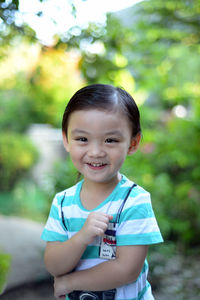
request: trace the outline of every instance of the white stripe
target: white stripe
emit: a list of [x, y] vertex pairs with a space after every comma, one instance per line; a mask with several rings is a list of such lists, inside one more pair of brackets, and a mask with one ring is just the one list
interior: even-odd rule
[[[97, 237], [95, 238], [94, 238], [93, 242], [90, 244], [88, 245], [93, 246], [99, 246], [101, 241], [101, 237]], [[78, 232], [74, 232], [68, 231], [68, 235], [69, 239], [77, 233]]]
[[128, 208], [134, 206], [142, 204], [151, 203], [151, 201], [150, 194], [148, 193], [143, 193], [145, 194], [140, 194], [134, 197], [132, 197], [130, 196], [127, 200], [125, 205], [124, 208]]
[[60, 205], [58, 203], [58, 199], [55, 197], [54, 197], [52, 205], [55, 206], [58, 212], [58, 215], [60, 219], [61, 217], [61, 212]]
[[152, 294], [152, 290], [150, 285], [149, 287], [144, 295], [141, 300], [155, 300]]
[[146, 219], [142, 219], [132, 220], [126, 221], [121, 223], [117, 231], [118, 236], [119, 235], [136, 234], [155, 232], [158, 232], [159, 230], [157, 223], [155, 219], [156, 218], [144, 218]]
[[57, 197], [55, 196], [53, 200], [52, 205], [54, 205], [58, 210], [59, 208], [59, 206]]
[[65, 206], [64, 207], [63, 205], [62, 210], [64, 214], [65, 218], [81, 218], [86, 219], [88, 216], [90, 212], [88, 211], [82, 210], [78, 205], [74, 204], [72, 205], [69, 206], [71, 207]]
[[50, 230], [48, 231], [53, 231], [60, 234], [66, 235], [66, 232], [62, 227], [59, 221], [54, 219], [55, 218], [49, 217], [46, 224], [45, 229]]
[[60, 197], [65, 195], [63, 194], [66, 193], [66, 197], [69, 196], [74, 196], [76, 192], [77, 186], [78, 185], [75, 185], [65, 190], [58, 193], [57, 194], [56, 196]]
[[146, 273], [142, 273], [140, 279], [132, 283], [117, 289], [117, 291], [116, 298], [123, 299], [130, 299], [135, 298], [137, 297], [139, 292], [143, 290], [143, 289], [146, 285], [146, 281], [147, 275]]
[[81, 259], [79, 262], [79, 263], [76, 268], [77, 271], [86, 269], [91, 268], [107, 260], [102, 259], [98, 258], [100, 259]]
[[105, 212], [105, 213], [110, 214], [117, 214], [118, 211], [121, 205], [123, 200], [120, 198], [119, 200], [115, 201], [111, 201], [105, 205], [105, 207], [103, 208]]
[[125, 187], [130, 187], [135, 183], [129, 180], [126, 180], [125, 183], [124, 183], [120, 186], [124, 188]]

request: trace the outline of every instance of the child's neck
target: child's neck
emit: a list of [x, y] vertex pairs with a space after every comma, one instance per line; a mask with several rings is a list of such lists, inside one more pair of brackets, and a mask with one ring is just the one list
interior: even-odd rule
[[91, 210], [95, 208], [103, 202], [112, 192], [121, 179], [121, 175], [119, 175], [116, 179], [108, 182], [100, 183], [96, 183], [85, 180], [84, 181], [80, 195], [82, 204], [86, 209]]

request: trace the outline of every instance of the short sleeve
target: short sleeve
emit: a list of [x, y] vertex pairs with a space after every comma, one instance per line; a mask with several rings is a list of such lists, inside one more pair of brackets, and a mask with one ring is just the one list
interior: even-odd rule
[[63, 224], [62, 225], [61, 211], [61, 207], [59, 199], [60, 198], [56, 195], [53, 200], [48, 218], [46, 224], [42, 233], [41, 238], [42, 239], [46, 241], [63, 241], [61, 242], [68, 240], [68, 233]]
[[153, 210], [151, 202], [150, 194], [140, 187], [135, 187], [132, 191], [125, 204], [120, 216], [119, 221], [116, 237], [118, 246], [129, 245], [148, 245], [163, 242], [163, 239], [158, 226]]

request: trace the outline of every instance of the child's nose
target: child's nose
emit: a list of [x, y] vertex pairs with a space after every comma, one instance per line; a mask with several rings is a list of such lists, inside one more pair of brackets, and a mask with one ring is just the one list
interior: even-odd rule
[[88, 152], [88, 155], [92, 157], [101, 157], [105, 156], [105, 152], [102, 146], [98, 143], [93, 143], [92, 146], [91, 144]]

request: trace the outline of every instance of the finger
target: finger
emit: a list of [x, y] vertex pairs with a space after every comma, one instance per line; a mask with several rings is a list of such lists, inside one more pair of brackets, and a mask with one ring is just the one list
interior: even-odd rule
[[97, 211], [99, 212], [92, 212], [88, 215], [93, 217], [96, 218], [100, 218], [98, 217], [102, 218], [100, 217], [106, 217], [107, 219], [108, 216], [109, 215], [103, 212]]
[[94, 215], [90, 217], [87, 221], [88, 221], [87, 223], [94, 226], [101, 226], [101, 224], [107, 224], [109, 223], [109, 219], [108, 216], [104, 215]]
[[105, 222], [101, 221], [96, 221], [95, 226], [95, 227], [99, 228], [103, 230], [103, 233], [108, 227], [108, 223], [104, 221]]
[[98, 221], [100, 221], [106, 223], [106, 224], [109, 223], [110, 217], [109, 219], [109, 215], [105, 214], [103, 214], [99, 215], [96, 219]]
[[101, 229], [103, 228], [97, 227], [96, 226], [96, 230], [94, 231], [96, 231], [95, 235], [98, 236], [103, 236], [105, 231], [106, 230]]
[[109, 220], [113, 219], [113, 216], [105, 213], [101, 213], [102, 217], [103, 217]]
[[113, 220], [113, 216], [112, 215], [104, 214], [101, 216], [105, 219], [103, 220], [106, 220], [107, 223], [112, 220]]

